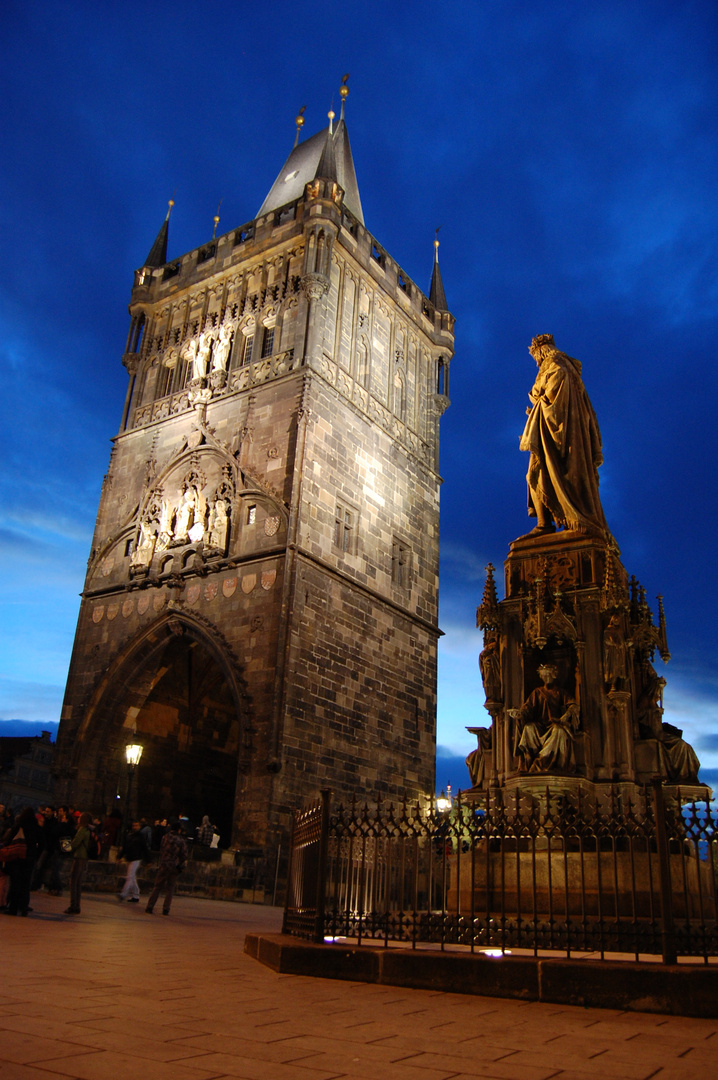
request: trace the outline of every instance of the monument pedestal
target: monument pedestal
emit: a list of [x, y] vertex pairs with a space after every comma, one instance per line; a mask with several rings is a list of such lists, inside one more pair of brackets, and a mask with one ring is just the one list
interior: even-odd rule
[[[651, 666], [657, 651], [665, 662], [669, 659], [662, 603], [655, 622], [641, 585], [626, 573], [613, 537], [565, 531], [524, 536], [511, 544], [505, 564], [505, 599], [498, 601], [491, 567], [476, 622], [484, 631], [484, 648], [480, 660], [492, 727], [482, 735], [473, 727], [480, 740], [470, 765], [474, 786], [482, 792], [497, 787], [511, 791], [516, 784], [537, 786], [568, 784], [573, 791], [586, 784], [618, 787], [626, 800], [658, 775], [668, 784], [690, 789], [689, 798], [708, 799], [710, 790], [697, 782], [698, 760], [679, 730], [663, 723], [662, 691], [666, 681]], [[546, 711], [550, 695], [564, 703], [551, 719]], [[541, 671], [552, 667], [551, 688], [542, 687]], [[561, 747], [561, 754], [542, 751], [549, 741]], [[528, 737], [522, 737], [528, 723], [533, 725]]]

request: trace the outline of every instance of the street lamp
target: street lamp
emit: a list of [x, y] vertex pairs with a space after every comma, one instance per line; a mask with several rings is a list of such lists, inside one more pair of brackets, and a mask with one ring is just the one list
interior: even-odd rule
[[131, 796], [134, 773], [142, 755], [143, 749], [142, 745], [136, 744], [126, 744], [125, 751], [128, 775], [127, 794], [123, 818], [123, 838], [127, 834], [130, 822], [131, 804]]

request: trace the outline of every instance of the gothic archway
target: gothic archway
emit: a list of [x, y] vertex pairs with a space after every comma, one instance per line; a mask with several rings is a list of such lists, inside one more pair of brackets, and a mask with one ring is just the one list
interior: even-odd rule
[[230, 844], [233, 835], [235, 791], [241, 754], [244, 689], [233, 658], [221, 637], [195, 617], [171, 611], [127, 647], [107, 673], [95, 694], [76, 745], [76, 766], [87, 782], [79, 784], [89, 793], [87, 780], [93, 781], [92, 803], [96, 807], [123, 804], [127, 786], [123, 747], [132, 740], [143, 744], [143, 756], [134, 783], [132, 814], [152, 819], [183, 813], [197, 825], [205, 813], [219, 828], [223, 844]]

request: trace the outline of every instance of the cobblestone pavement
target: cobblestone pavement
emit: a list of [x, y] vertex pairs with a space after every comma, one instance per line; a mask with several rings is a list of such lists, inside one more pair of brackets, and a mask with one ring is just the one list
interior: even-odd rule
[[0, 1079], [5, 1080], [208, 1080], [225, 1077], [246, 1080], [458, 1080], [489, 1078], [497, 1080], [603, 1080], [607, 1078], [685, 1080], [714, 1075], [718, 1058], [718, 1021], [560, 1006], [279, 975], [243, 954], [244, 932], [278, 932], [282, 914], [276, 909], [176, 897], [170, 917], [145, 915], [143, 902], [134, 906], [103, 895], [84, 895], [81, 916], [63, 916], [66, 899], [33, 893], [34, 912], [27, 918], [0, 917]]

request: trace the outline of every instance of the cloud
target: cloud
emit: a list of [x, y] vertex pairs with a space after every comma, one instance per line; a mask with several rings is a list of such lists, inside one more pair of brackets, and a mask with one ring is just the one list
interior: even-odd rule
[[35, 682], [17, 680], [0, 675], [0, 722], [22, 722], [45, 726], [56, 723], [61, 711], [64, 694], [64, 684], [46, 684]]
[[441, 745], [437, 745], [436, 774], [436, 791], [446, 790], [451, 785], [452, 793], [456, 794], [460, 789], [465, 790], [471, 787], [471, 783], [465, 761], [467, 755], [472, 746], [463, 754], [457, 754], [448, 747]]
[[490, 560], [481, 554], [467, 546], [450, 541], [441, 544], [441, 556], [442, 572], [449, 574], [455, 574], [465, 581], [483, 581], [486, 577], [486, 565]]

